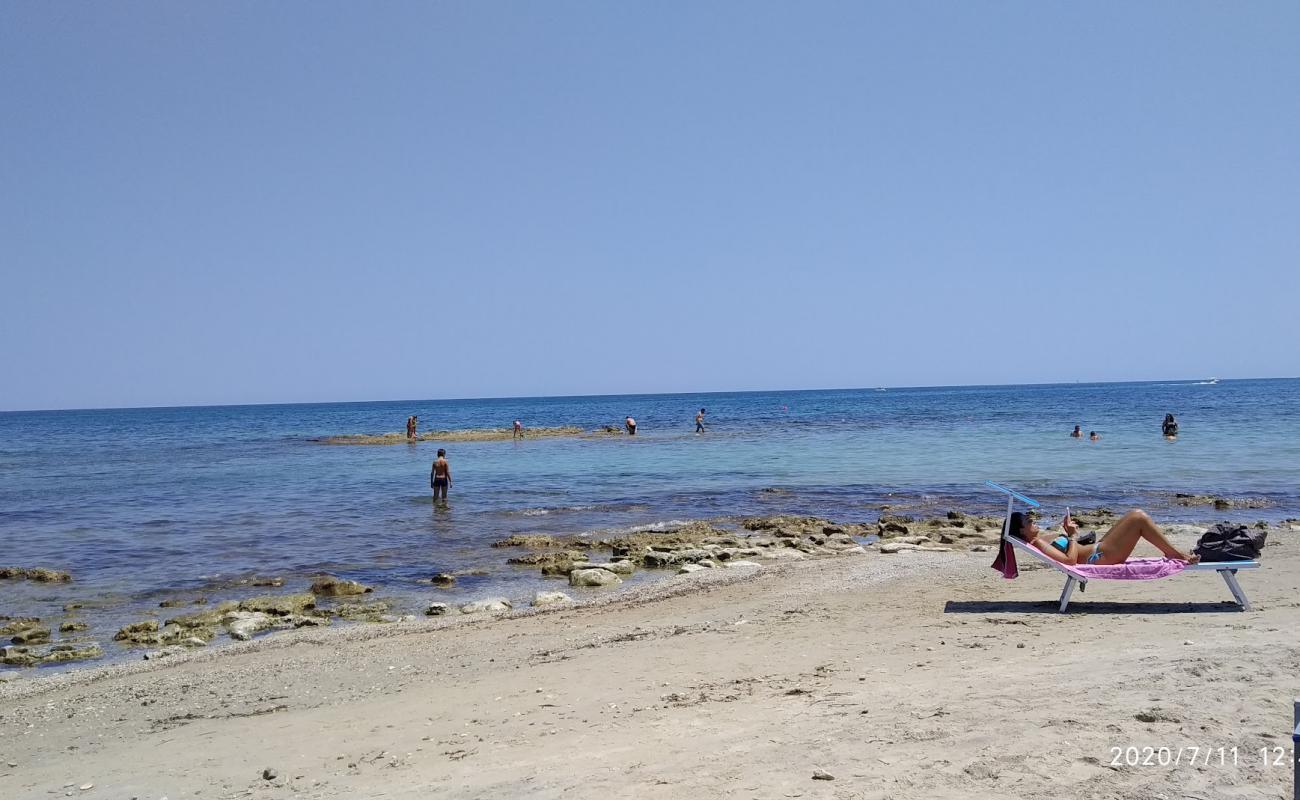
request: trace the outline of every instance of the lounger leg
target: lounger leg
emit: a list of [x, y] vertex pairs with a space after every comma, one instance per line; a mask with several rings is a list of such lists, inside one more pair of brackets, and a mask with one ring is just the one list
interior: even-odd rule
[[1068, 577], [1060, 598], [1060, 605], [1059, 610], [1062, 614], [1065, 611], [1077, 581], [1074, 577]]
[[1226, 570], [1218, 570], [1219, 574], [1223, 577], [1234, 598], [1244, 611], [1252, 611], [1253, 609], [1240, 586], [1233, 571], [1225, 569]]

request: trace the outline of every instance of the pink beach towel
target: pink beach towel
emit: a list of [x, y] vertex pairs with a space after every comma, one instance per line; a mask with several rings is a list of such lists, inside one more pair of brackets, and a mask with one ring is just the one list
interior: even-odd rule
[[1120, 564], [1110, 565], [1087, 564], [1075, 565], [1061, 565], [1069, 572], [1084, 580], [1098, 579], [1115, 580], [1154, 580], [1168, 577], [1178, 574], [1186, 568], [1186, 562], [1162, 558], [1149, 558], [1147, 559], [1133, 559]]

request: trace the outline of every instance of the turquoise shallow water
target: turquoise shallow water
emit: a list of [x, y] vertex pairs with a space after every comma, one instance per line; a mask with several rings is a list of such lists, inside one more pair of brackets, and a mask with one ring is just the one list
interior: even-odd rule
[[[105, 626], [151, 606], [178, 589], [221, 596], [223, 582], [250, 574], [286, 576], [292, 589], [321, 569], [363, 580], [414, 605], [433, 591], [417, 582], [438, 571], [487, 570], [462, 580], [452, 599], [500, 592], [522, 596], [539, 582], [535, 570], [504, 567], [504, 554], [486, 544], [514, 532], [594, 533], [724, 514], [810, 513], [850, 521], [874, 519], [881, 503], [901, 504], [923, 512], [996, 506], [981, 484], [987, 477], [1021, 487], [1054, 506], [1144, 506], [1163, 519], [1277, 519], [1300, 516], [1300, 379], [942, 388], [476, 400], [5, 413], [0, 423], [0, 562], [68, 569], [78, 579], [69, 586], [0, 582], [0, 614], [48, 616], [69, 600], [98, 602]], [[399, 431], [410, 413], [419, 414], [422, 429], [506, 427], [517, 417], [534, 426], [618, 424], [630, 413], [641, 423], [637, 437], [446, 444], [456, 477], [448, 509], [435, 511], [429, 501], [427, 476], [437, 443], [388, 446], [324, 446], [311, 438], [346, 433]], [[1267, 507], [1227, 512], [1173, 505], [1172, 492], [1259, 497]], [[1177, 414], [1182, 435], [1170, 443], [1158, 431], [1165, 412]], [[1074, 423], [1103, 434], [1097, 443], [1067, 437]], [[701, 405], [708, 408], [708, 432], [694, 436], [692, 416]]]

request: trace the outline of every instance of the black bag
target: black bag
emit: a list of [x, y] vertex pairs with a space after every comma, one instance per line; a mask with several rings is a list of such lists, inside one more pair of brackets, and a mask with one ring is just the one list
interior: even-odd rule
[[1201, 557], [1202, 562], [1248, 561], [1258, 559], [1265, 544], [1268, 531], [1261, 529], [1248, 529], [1245, 525], [1225, 523], [1218, 523], [1201, 536], [1193, 552]]

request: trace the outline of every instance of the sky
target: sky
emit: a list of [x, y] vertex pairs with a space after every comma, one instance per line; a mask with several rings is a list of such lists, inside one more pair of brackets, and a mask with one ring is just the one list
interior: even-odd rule
[[1300, 46], [1298, 2], [888, 2], [230, 2], [2, 3], [0, 22], [0, 410], [62, 408], [1300, 375]]

